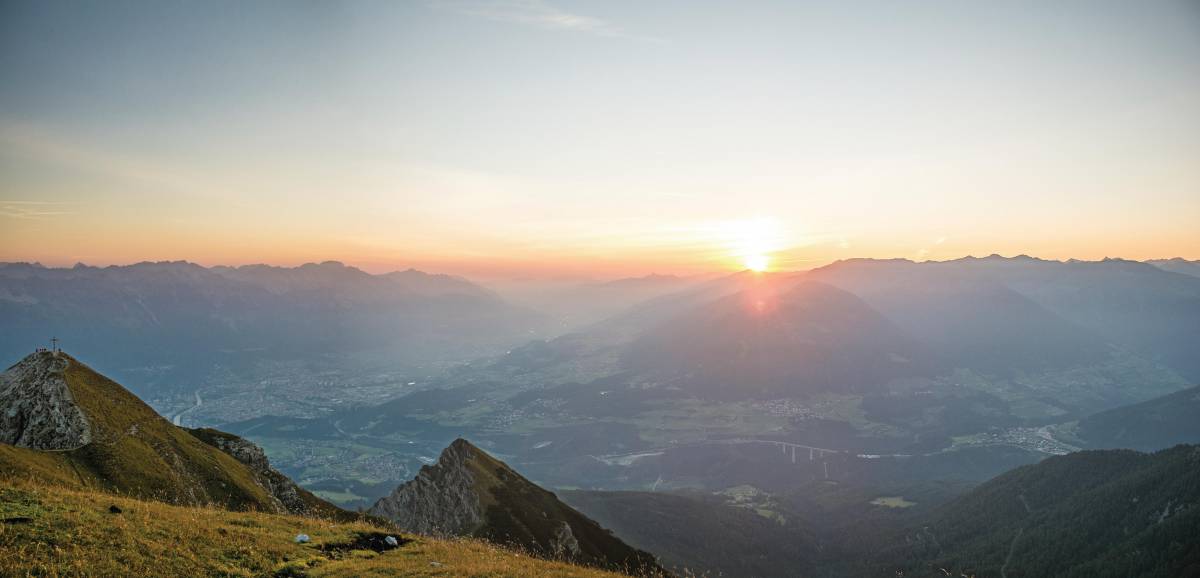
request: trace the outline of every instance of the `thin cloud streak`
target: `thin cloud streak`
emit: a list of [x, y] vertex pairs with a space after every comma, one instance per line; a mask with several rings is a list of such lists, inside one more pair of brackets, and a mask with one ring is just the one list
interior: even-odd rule
[[49, 217], [77, 214], [77, 211], [51, 210], [55, 207], [60, 207], [75, 204], [70, 202], [50, 201], [10, 200], [0, 201], [0, 217], [25, 220], [39, 220]]
[[613, 24], [599, 18], [571, 13], [553, 6], [541, 0], [435, 0], [431, 3], [436, 7], [447, 9], [462, 15], [495, 21], [520, 24], [546, 30], [576, 32], [611, 38], [624, 38], [663, 43], [662, 39], [642, 37], [629, 34]]

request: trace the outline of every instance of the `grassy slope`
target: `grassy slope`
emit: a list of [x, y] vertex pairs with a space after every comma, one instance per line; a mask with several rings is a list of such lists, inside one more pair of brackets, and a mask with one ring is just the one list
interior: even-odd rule
[[93, 442], [76, 450], [60, 452], [43, 452], [0, 444], [0, 471], [76, 488], [94, 488], [181, 504], [220, 504], [233, 509], [272, 510], [272, 501], [263, 488], [256, 484], [250, 471], [235, 459], [168, 422], [142, 401], [119, 385], [63, 353], [69, 364], [64, 374], [72, 395], [88, 417], [93, 431]]
[[[141, 501], [93, 491], [56, 488], [25, 481], [0, 481], [0, 538], [0, 576], [119, 576], [132, 577], [165, 576], [476, 576], [483, 577], [516, 576], [608, 577], [616, 574], [533, 558], [475, 540], [441, 540], [412, 536], [413, 541], [391, 551], [350, 550], [332, 554], [322, 551], [322, 546], [349, 543], [360, 533], [394, 533], [389, 529], [364, 522], [340, 523], [317, 518], [232, 511], [203, 507], [174, 506], [156, 502]], [[312, 543], [300, 545], [292, 540], [298, 532], [311, 535]], [[108, 513], [109, 505], [119, 506], [121, 514]], [[13, 518], [29, 518], [23, 523]]]
[[[357, 520], [361, 515], [338, 507], [303, 488], [293, 484], [296, 492], [305, 507], [304, 512], [327, 518], [347, 521]], [[192, 435], [215, 448], [218, 439], [231, 440], [242, 440], [239, 436], [209, 428], [186, 430]], [[279, 485], [292, 482], [285, 476], [275, 470], [268, 474], [272, 483]]]

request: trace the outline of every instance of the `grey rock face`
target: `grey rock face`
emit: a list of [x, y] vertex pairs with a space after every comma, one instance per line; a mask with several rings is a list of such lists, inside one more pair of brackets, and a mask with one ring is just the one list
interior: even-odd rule
[[269, 461], [261, 447], [243, 438], [230, 435], [228, 436], [214, 436], [212, 442], [214, 446], [256, 471], [270, 469]]
[[577, 557], [581, 554], [581, 548], [569, 524], [564, 520], [555, 533], [551, 543], [551, 548], [554, 556], [558, 558], [567, 559], [573, 559]]
[[484, 519], [479, 496], [474, 488], [474, 480], [468, 464], [475, 457], [470, 445], [458, 440], [445, 449], [434, 466], [423, 466], [414, 479], [399, 486], [388, 496], [380, 499], [371, 509], [371, 513], [391, 520], [404, 530], [425, 535], [468, 535], [483, 525]]
[[39, 352], [30, 355], [0, 375], [0, 442], [26, 448], [42, 450], [71, 450], [87, 445], [92, 439], [91, 428], [86, 416], [73, 399], [63, 373], [69, 361], [50, 352]]
[[301, 497], [297, 486], [292, 480], [271, 466], [267, 457], [261, 447], [243, 438], [215, 430], [192, 430], [193, 435], [226, 453], [248, 467], [254, 473], [256, 481], [273, 497], [279, 502], [280, 511], [301, 515], [308, 513], [308, 506]]

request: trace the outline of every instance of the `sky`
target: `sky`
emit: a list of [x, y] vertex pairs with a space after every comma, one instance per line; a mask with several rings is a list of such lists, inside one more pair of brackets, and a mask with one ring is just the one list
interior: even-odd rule
[[795, 2], [465, 0], [328, 2], [0, 1], [0, 261], [107, 264], [180, 259], [206, 264], [291, 264], [336, 259], [377, 272], [411, 267], [473, 276], [586, 275], [595, 277], [736, 270], [751, 264], [777, 270], [804, 269], [848, 257], [952, 258], [995, 253], [1061, 259], [1200, 257], [1200, 4], [1193, 1], [1045, 1]]

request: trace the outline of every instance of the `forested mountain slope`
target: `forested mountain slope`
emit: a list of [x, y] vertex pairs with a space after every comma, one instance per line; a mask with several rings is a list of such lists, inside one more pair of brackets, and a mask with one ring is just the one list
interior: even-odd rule
[[1087, 451], [1052, 458], [1001, 475], [940, 509], [929, 522], [903, 536], [903, 542], [879, 555], [875, 572], [903, 571], [905, 576], [943, 576], [943, 569], [956, 576], [961, 572], [974, 576], [1169, 577], [1200, 575], [1200, 542], [1196, 539], [1200, 521], [1200, 446], [1183, 445], [1151, 454], [1125, 450]]

